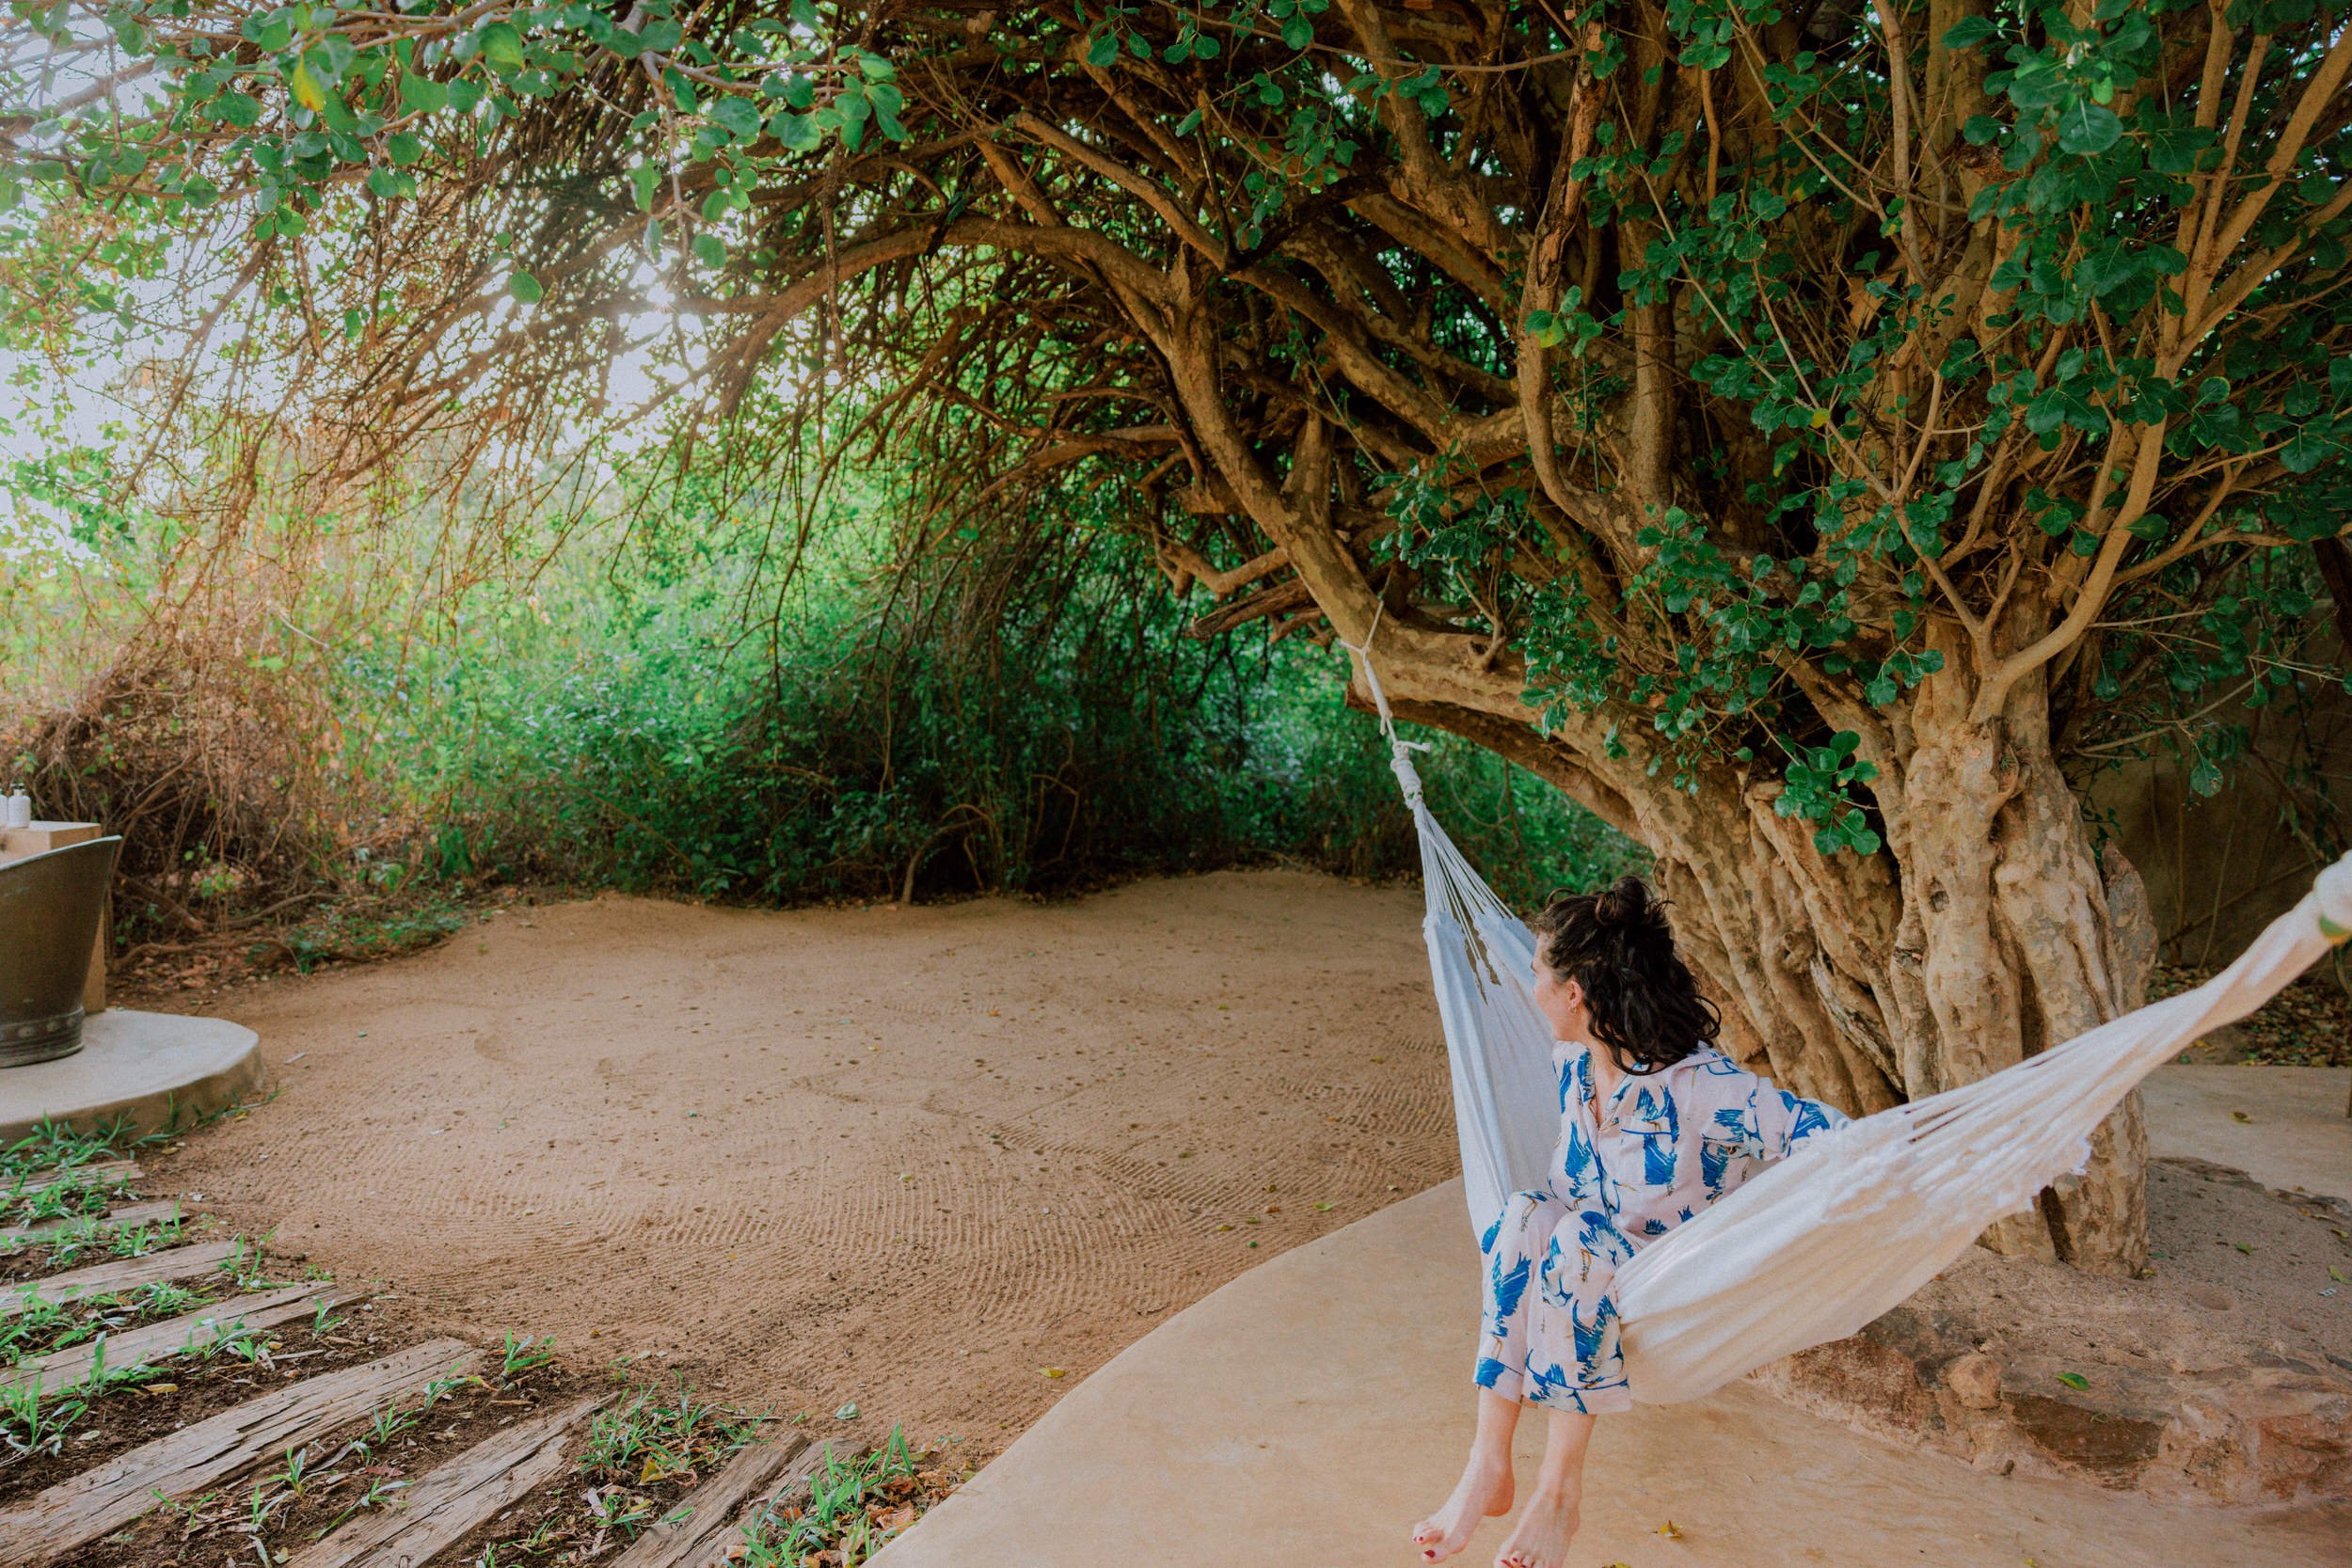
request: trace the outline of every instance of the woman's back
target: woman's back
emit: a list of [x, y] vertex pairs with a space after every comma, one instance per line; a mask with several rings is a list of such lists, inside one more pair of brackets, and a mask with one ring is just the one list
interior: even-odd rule
[[1744, 1069], [1711, 1046], [1699, 1046], [1678, 1061], [1646, 1073], [1625, 1073], [1606, 1094], [1597, 1093], [1591, 1048], [1579, 1043], [1556, 1042], [1553, 1053], [1563, 1126], [1551, 1170], [1553, 1190], [1573, 1204], [1600, 1207], [1635, 1242], [1661, 1235], [1736, 1187], [1766, 1163], [1785, 1157], [1802, 1139], [1848, 1120], [1833, 1108], [1796, 1096]]

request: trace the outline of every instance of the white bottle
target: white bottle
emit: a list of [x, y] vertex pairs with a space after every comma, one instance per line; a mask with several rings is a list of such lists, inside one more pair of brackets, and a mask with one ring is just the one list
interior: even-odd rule
[[31, 802], [21, 783], [5, 800], [6, 812], [5, 824], [8, 828], [16, 829], [29, 828], [33, 821]]

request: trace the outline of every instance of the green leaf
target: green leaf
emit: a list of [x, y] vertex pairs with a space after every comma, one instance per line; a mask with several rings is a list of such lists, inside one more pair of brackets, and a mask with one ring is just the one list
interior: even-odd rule
[[437, 112], [448, 106], [450, 94], [447, 85], [418, 73], [410, 72], [403, 74], [400, 85], [400, 101], [405, 108], [418, 112]]
[[2057, 1381], [2069, 1387], [2080, 1390], [2089, 1388], [2089, 1380], [2083, 1374], [2068, 1371], [2057, 1374]]
[[420, 138], [411, 133], [404, 131], [392, 134], [387, 140], [387, 152], [394, 164], [404, 166], [413, 166], [423, 158], [424, 147]]
[[757, 135], [761, 127], [761, 117], [757, 108], [746, 99], [730, 96], [719, 99], [708, 109], [708, 118], [739, 139], [750, 140]]
[[695, 234], [692, 243], [693, 254], [706, 264], [715, 269], [724, 267], [727, 257], [726, 245], [717, 235], [706, 231]]
[[821, 133], [807, 115], [779, 112], [767, 121], [768, 133], [784, 146], [792, 150], [804, 151], [817, 147], [822, 139]]
[[521, 69], [525, 61], [522, 37], [516, 28], [505, 22], [494, 22], [482, 29], [477, 36], [478, 52], [495, 66], [510, 71]]
[[1972, 16], [1964, 19], [1947, 31], [1941, 41], [1945, 49], [1954, 51], [1967, 50], [1998, 37], [1998, 29], [1988, 17]]
[[544, 291], [542, 286], [529, 272], [516, 271], [510, 275], [507, 283], [509, 293], [518, 302], [527, 305], [537, 303], [543, 296]]
[[2060, 119], [2058, 142], [2062, 150], [2074, 155], [2093, 155], [2106, 151], [2122, 137], [2122, 126], [2120, 118], [2111, 110], [2088, 102], [2078, 101], [2064, 111]]
[[1107, 31], [1097, 36], [1089, 46], [1086, 56], [1088, 63], [1092, 67], [1099, 70], [1109, 66], [1118, 58], [1119, 43], [1116, 35]]
[[2288, 471], [2298, 474], [2310, 473], [2320, 467], [2328, 458], [2331, 443], [2307, 429], [2299, 431], [2280, 451], [2280, 463]]
[[649, 211], [663, 171], [655, 164], [645, 163], [631, 169], [630, 176], [635, 204], [639, 211]]

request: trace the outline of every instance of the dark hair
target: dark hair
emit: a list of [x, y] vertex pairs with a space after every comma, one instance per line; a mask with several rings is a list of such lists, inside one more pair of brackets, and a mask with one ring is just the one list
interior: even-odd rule
[[1538, 958], [1562, 981], [1575, 980], [1583, 990], [1595, 1035], [1625, 1072], [1646, 1075], [1672, 1065], [1716, 1039], [1722, 1022], [1719, 1010], [1698, 992], [1694, 977], [1677, 952], [1663, 907], [1641, 879], [1628, 875], [1604, 891], [1554, 897], [1527, 923], [1537, 937]]

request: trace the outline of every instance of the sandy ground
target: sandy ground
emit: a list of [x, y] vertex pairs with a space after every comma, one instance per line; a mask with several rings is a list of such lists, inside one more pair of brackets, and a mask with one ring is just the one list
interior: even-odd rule
[[495, 1341], [502, 1332], [553, 1334], [568, 1357], [641, 1354], [710, 1392], [812, 1418], [845, 1435], [958, 1436], [982, 1460], [1150, 1327], [1272, 1255], [1367, 1215], [1458, 1171], [1441, 1037], [1428, 990], [1419, 895], [1281, 871], [1142, 882], [1057, 907], [993, 899], [915, 910], [752, 911], [620, 897], [512, 910], [433, 950], [380, 965], [270, 980], [209, 1005], [259, 1031], [281, 1089], [273, 1101], [194, 1137], [157, 1163], [164, 1180], [344, 1276], [388, 1280], [418, 1324]]

